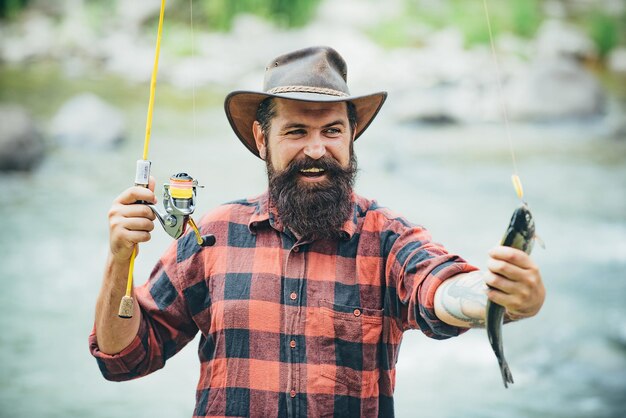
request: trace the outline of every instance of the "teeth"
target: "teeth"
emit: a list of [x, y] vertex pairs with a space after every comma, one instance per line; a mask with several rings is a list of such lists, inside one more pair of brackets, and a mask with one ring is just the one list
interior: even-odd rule
[[306, 173], [319, 173], [324, 171], [323, 169], [319, 168], [307, 168], [309, 169], [304, 169], [300, 170], [301, 172]]

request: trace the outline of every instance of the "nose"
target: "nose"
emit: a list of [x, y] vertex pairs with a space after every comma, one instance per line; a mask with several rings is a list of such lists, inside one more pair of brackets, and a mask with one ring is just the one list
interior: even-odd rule
[[313, 159], [316, 160], [324, 156], [326, 152], [326, 149], [322, 139], [318, 133], [314, 133], [308, 138], [304, 148], [304, 154]]

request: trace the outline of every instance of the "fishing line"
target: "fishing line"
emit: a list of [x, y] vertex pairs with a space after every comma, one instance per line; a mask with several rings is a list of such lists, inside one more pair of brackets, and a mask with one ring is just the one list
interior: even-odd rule
[[500, 105], [505, 127], [506, 134], [509, 146], [509, 149], [513, 165], [513, 171], [512, 180], [516, 193], [521, 200], [523, 197], [523, 190], [520, 178], [519, 178], [516, 160], [511, 133], [509, 119], [501, 81], [501, 71], [493, 35], [490, 18], [488, 7], [487, 0], [483, 0], [484, 9], [490, 42], [492, 57], [495, 64], [498, 95]]

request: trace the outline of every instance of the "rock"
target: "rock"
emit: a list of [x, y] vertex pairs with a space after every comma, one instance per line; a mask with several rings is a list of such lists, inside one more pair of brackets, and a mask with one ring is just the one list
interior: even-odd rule
[[414, 88], [408, 87], [402, 92], [398, 91], [394, 98], [389, 100], [387, 112], [393, 115], [394, 118], [400, 122], [416, 122], [426, 124], [435, 124], [440, 125], [454, 123], [456, 120], [448, 105], [450, 96], [455, 88], [454, 86], [439, 85], [426, 88]]
[[98, 52], [94, 47], [99, 39], [91, 25], [84, 23], [89, 21], [89, 17], [87, 12], [84, 7], [76, 7], [70, 9], [65, 15], [63, 20], [57, 25], [56, 31], [57, 49], [55, 57], [64, 64], [68, 61], [72, 61], [77, 62], [80, 58], [99, 59]]
[[597, 51], [595, 45], [591, 39], [578, 28], [572, 25], [559, 20], [548, 20], [543, 23], [538, 32], [535, 45], [537, 55], [542, 58], [563, 56], [576, 58], [582, 60], [595, 60], [597, 57]]
[[[339, 1], [327, 0], [321, 2], [317, 8], [315, 20], [325, 24], [327, 28], [339, 26], [358, 28], [364, 28], [374, 26], [385, 20], [393, 19], [402, 14], [405, 7], [405, 2], [401, 0], [387, 0], [383, 2], [375, 0], [345, 0]], [[437, 8], [439, 1], [435, 1], [431, 6]]]
[[509, 104], [511, 119], [540, 121], [581, 117], [591, 117], [600, 115], [604, 109], [605, 95], [598, 81], [593, 75], [586, 71], [578, 61], [571, 58], [557, 57], [550, 58], [539, 58], [534, 61], [530, 69], [529, 73], [512, 82], [510, 88], [505, 91], [505, 96]]
[[614, 72], [619, 73], [626, 74], [626, 47], [619, 47], [612, 50], [608, 58], [608, 70]]
[[50, 56], [50, 52], [55, 49], [55, 42], [56, 38], [54, 25], [51, 18], [37, 12], [31, 12], [24, 15], [24, 22], [18, 27], [11, 27], [11, 30], [5, 30], [0, 43], [0, 59], [12, 63], [22, 63], [29, 60]]
[[[154, 62], [154, 45], [147, 42], [147, 40], [135, 38], [128, 33], [123, 31], [119, 32], [110, 33], [99, 41], [97, 47], [104, 59], [104, 69], [118, 75], [127, 80], [144, 83], [150, 81]], [[161, 51], [159, 66], [159, 82], [167, 71], [163, 71], [170, 61], [168, 60], [166, 51]]]
[[[484, 46], [468, 50], [464, 49], [462, 35], [454, 30], [445, 30], [432, 34], [425, 42], [426, 47], [397, 49], [386, 53], [377, 61], [385, 63], [386, 67], [372, 63], [365, 66], [370, 70], [369, 76], [380, 84], [384, 82], [384, 89], [390, 92], [387, 110], [395, 120], [435, 124], [490, 122], [502, 120], [500, 101], [498, 90], [498, 76], [504, 85], [528, 72], [528, 64], [516, 55], [525, 51], [528, 46], [525, 42], [510, 36], [501, 41], [505, 51], [515, 51], [498, 56], [500, 74], [497, 72], [490, 49]], [[382, 79], [379, 74], [386, 74]]]
[[59, 144], [89, 148], [100, 149], [111, 148], [121, 142], [125, 135], [125, 122], [122, 113], [117, 109], [108, 104], [94, 94], [87, 93], [73, 97], [63, 105], [53, 119], [51, 125], [51, 133], [54, 140]]
[[153, 18], [158, 18], [160, 10], [161, 2], [159, 1], [117, 1], [116, 13], [118, 18], [117, 20], [132, 30], [136, 30], [144, 23]]
[[0, 171], [29, 171], [33, 169], [40, 163], [44, 156], [46, 148], [43, 139], [36, 128], [35, 123], [27, 112], [20, 107], [8, 105], [4, 105], [0, 107]]

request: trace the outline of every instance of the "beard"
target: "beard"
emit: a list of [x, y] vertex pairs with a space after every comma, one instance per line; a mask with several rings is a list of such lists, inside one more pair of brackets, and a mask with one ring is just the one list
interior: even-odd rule
[[[279, 217], [282, 223], [298, 236], [309, 239], [335, 239], [339, 237], [342, 227], [352, 214], [352, 201], [351, 197], [357, 170], [356, 158], [351, 150], [349, 164], [347, 168], [342, 167], [335, 159], [328, 155], [316, 160], [307, 156], [301, 159], [292, 161], [285, 169], [279, 172], [275, 171], [268, 152], [266, 162], [270, 197], [278, 212]], [[309, 183], [300, 181], [300, 170], [314, 167], [322, 168], [327, 178], [318, 183]]]

